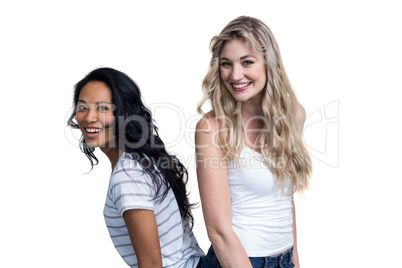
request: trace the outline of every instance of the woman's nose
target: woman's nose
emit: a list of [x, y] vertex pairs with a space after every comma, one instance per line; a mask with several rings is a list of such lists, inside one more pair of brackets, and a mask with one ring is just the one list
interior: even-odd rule
[[232, 71], [231, 76], [231, 80], [234, 81], [239, 81], [244, 77], [243, 68], [240, 66], [234, 65]]
[[89, 123], [97, 122], [98, 118], [98, 114], [96, 110], [94, 109], [89, 108], [85, 118], [85, 120], [88, 124]]

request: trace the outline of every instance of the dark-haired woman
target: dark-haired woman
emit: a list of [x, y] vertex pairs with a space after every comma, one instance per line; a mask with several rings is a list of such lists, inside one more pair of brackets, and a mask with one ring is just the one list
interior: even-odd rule
[[99, 162], [93, 153], [96, 147], [106, 154], [112, 166], [112, 171], [104, 211], [104, 218], [112, 240], [118, 252], [130, 267], [197, 267], [203, 254], [191, 230], [193, 219], [186, 191], [187, 171], [176, 157], [168, 154], [153, 122], [150, 111], [143, 105], [139, 88], [128, 76], [121, 72], [110, 68], [100, 68], [93, 71], [76, 84], [74, 95], [74, 110], [68, 122], [69, 126], [80, 129], [83, 135], [80, 141], [81, 149], [89, 159], [92, 167]]

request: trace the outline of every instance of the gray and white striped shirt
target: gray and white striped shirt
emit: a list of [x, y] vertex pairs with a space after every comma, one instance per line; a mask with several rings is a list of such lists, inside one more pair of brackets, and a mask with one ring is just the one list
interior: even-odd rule
[[[138, 267], [136, 255], [132, 246], [128, 231], [122, 216], [125, 211], [131, 209], [145, 209], [154, 211], [159, 235], [162, 257], [163, 267], [179, 268], [183, 267], [188, 268], [196, 267], [200, 257], [204, 255], [197, 242], [187, 222], [182, 220], [176, 200], [172, 190], [170, 189], [165, 199], [161, 203], [158, 197], [154, 200], [155, 187], [150, 176], [144, 172], [141, 166], [124, 153], [120, 158], [111, 176], [104, 211], [104, 217], [111, 238], [117, 250], [126, 263], [131, 267]], [[161, 193], [164, 190], [162, 185]]]

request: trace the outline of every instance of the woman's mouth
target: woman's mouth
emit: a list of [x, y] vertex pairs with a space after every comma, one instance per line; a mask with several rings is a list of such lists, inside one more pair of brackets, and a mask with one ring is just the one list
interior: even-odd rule
[[102, 130], [103, 129], [95, 128], [85, 128], [86, 134], [89, 138], [92, 138], [98, 136], [99, 134]]
[[242, 91], [247, 89], [252, 83], [253, 82], [247, 82], [243, 83], [231, 83], [232, 89], [235, 91]]

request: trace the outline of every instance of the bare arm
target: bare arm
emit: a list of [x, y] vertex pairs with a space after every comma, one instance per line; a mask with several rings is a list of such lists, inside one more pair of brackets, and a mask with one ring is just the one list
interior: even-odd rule
[[295, 268], [299, 268], [300, 267], [298, 255], [297, 244], [297, 239], [296, 220], [296, 216], [294, 200], [292, 200], [292, 209], [293, 221], [292, 225], [293, 231], [293, 255], [292, 260], [295, 266]]
[[224, 268], [228, 267], [233, 268], [239, 267], [243, 268], [252, 267], [248, 257], [241, 243], [232, 228], [232, 211], [230, 194], [227, 171], [227, 163], [225, 160], [225, 154], [221, 148], [217, 145], [217, 133], [218, 129], [213, 119], [208, 119], [204, 121], [202, 119], [197, 125], [197, 129], [195, 137], [196, 145], [197, 167], [197, 174], [200, 194], [203, 212], [208, 235], [220, 263]]
[[131, 210], [124, 211], [123, 217], [127, 227], [133, 247], [137, 257], [138, 263], [138, 268], [162, 268], [162, 263], [161, 252], [158, 231], [155, 216], [153, 210], [136, 209]]
[[[292, 201], [292, 211], [293, 221], [292, 225], [293, 231], [293, 239], [294, 243], [293, 248], [293, 255], [292, 260], [295, 266], [295, 268], [299, 268], [300, 267], [298, 254], [297, 243], [297, 238], [296, 219], [296, 215], [294, 199]], [[297, 103], [296, 116], [296, 120], [298, 124], [300, 135], [302, 135], [304, 124], [306, 117], [306, 113], [304, 107], [299, 103]]]

